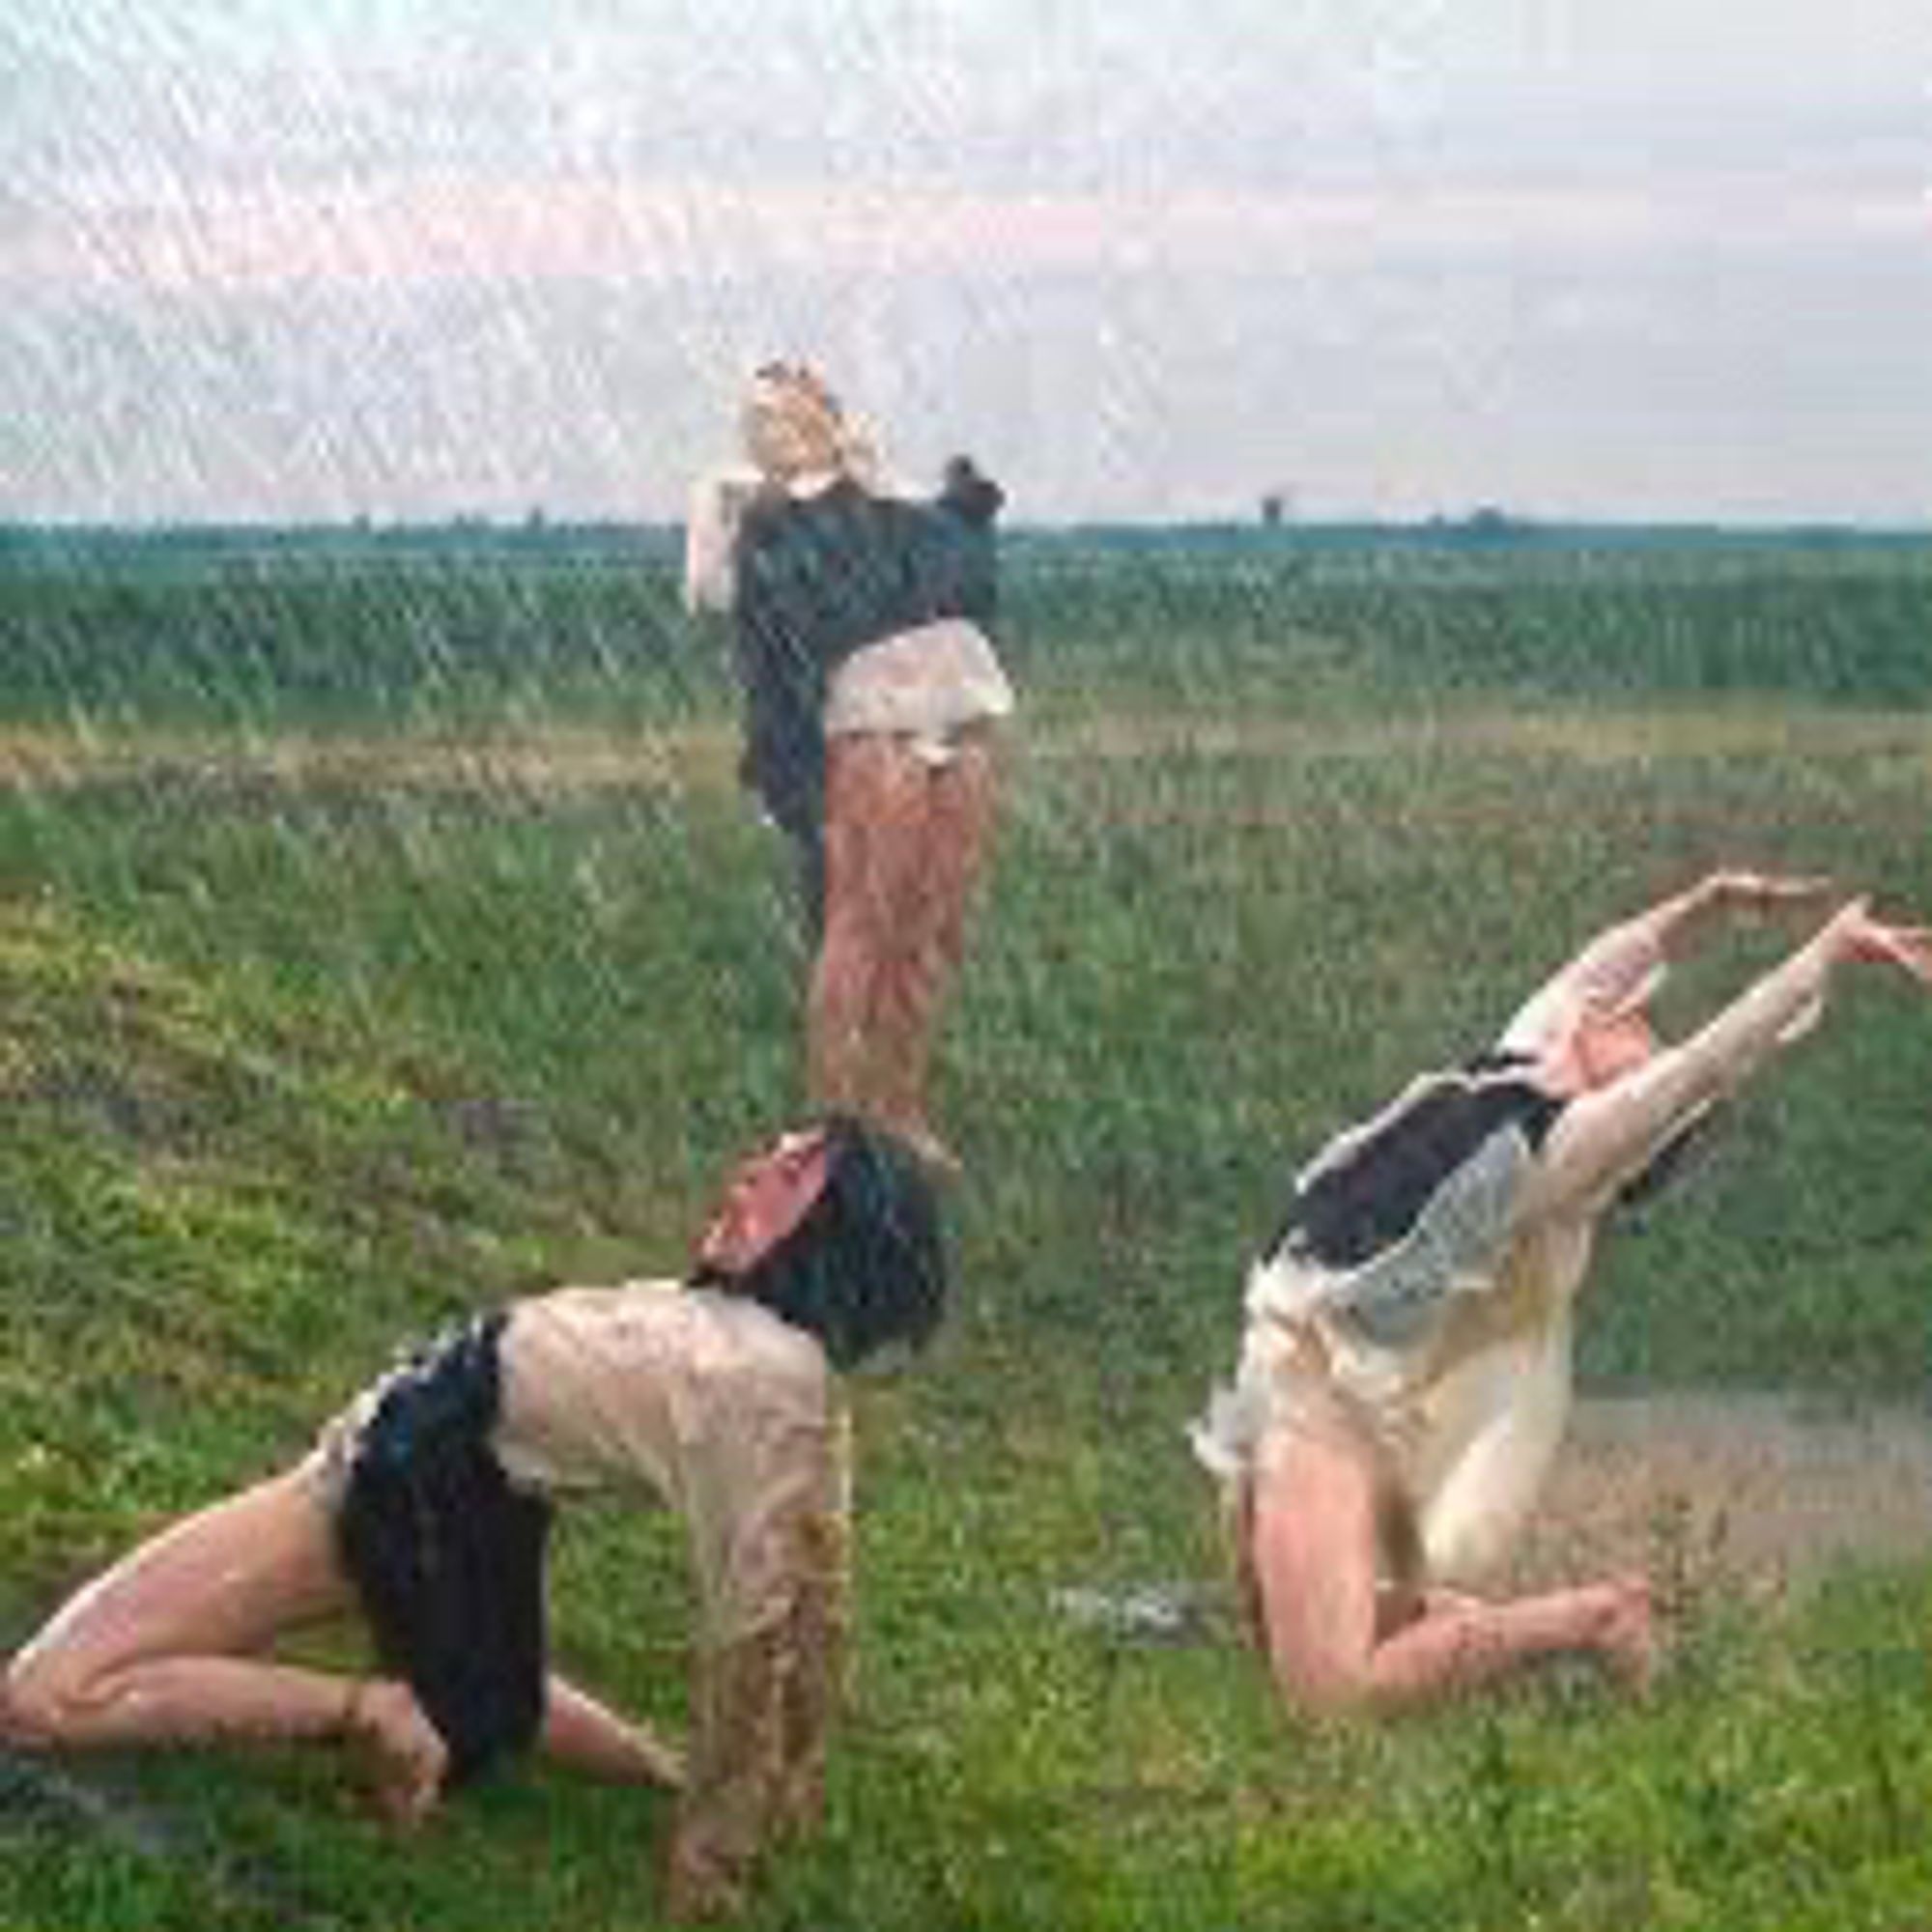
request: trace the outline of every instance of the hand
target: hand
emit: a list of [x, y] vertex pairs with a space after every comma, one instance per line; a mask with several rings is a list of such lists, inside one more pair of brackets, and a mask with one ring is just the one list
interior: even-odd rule
[[1733, 909], [1765, 912], [1813, 909], [1827, 899], [1833, 890], [1832, 880], [1823, 876], [1781, 876], [1747, 870], [1725, 869], [1710, 874], [1703, 889], [1713, 901]]
[[674, 1832], [664, 1866], [662, 1899], [665, 1916], [674, 1923], [702, 1923], [740, 1916], [748, 1899], [743, 1878], [726, 1863], [709, 1856], [686, 1839], [682, 1833]]
[[1896, 925], [1872, 918], [1866, 900], [1858, 900], [1845, 907], [1833, 921], [1830, 927], [1835, 959], [1895, 965], [1932, 989], [1932, 928]]

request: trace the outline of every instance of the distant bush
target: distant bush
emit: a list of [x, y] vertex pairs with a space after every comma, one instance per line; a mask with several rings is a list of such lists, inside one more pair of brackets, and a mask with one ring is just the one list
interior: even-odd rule
[[675, 707], [714, 685], [720, 667], [689, 648], [668, 570], [598, 558], [532, 560], [512, 555], [323, 558], [285, 554], [185, 561], [130, 553], [50, 567], [14, 560], [0, 564], [0, 652], [7, 712], [14, 717], [98, 715], [270, 724], [339, 719], [362, 721], [528, 706], [557, 712]]
[[[1400, 693], [1529, 691], [1564, 696], [1762, 692], [1871, 704], [1916, 703], [1932, 694], [1932, 546], [1898, 542], [1629, 542], [1585, 549], [1544, 536], [1486, 546], [1441, 538], [1213, 537], [1136, 541], [1026, 534], [1007, 545], [1001, 645], [1025, 685], [1073, 697], [1129, 686], [1142, 697], [1301, 701], [1314, 681], [1368, 704]], [[679, 609], [673, 550], [604, 541], [329, 547], [320, 540], [205, 545], [99, 539], [60, 548], [0, 544], [0, 715], [279, 724], [526, 715], [615, 719], [728, 705], [727, 653], [716, 625], [694, 626]]]
[[1024, 667], [1051, 684], [1117, 669], [1176, 684], [1274, 665], [1289, 672], [1318, 645], [1331, 667], [1337, 655], [1369, 690], [1534, 690], [1555, 695], [1761, 692], [1868, 703], [1915, 702], [1932, 695], [1932, 546], [1641, 545], [1598, 552], [1536, 546], [1477, 552], [1449, 543], [1364, 544], [1354, 545], [1234, 544], [1194, 553], [1170, 547], [1061, 554], [1044, 546], [1009, 571], [1009, 630]]

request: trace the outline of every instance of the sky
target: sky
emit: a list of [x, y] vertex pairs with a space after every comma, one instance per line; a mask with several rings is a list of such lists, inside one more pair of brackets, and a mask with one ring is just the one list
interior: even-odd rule
[[1932, 524], [1932, 3], [1920, 0], [9, 0], [0, 16], [0, 519], [676, 518], [695, 473], [730, 458], [743, 375], [775, 354], [815, 359], [916, 485], [963, 449], [1003, 481], [1018, 520], [1249, 518], [1270, 491], [1303, 518], [1460, 516], [1484, 503], [1543, 517]]

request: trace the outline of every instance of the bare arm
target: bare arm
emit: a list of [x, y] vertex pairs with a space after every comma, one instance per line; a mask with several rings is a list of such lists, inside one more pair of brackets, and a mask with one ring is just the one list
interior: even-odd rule
[[1686, 891], [1662, 901], [1627, 923], [1639, 928], [1660, 957], [1682, 958], [1707, 936], [1710, 928], [1725, 918], [1821, 909], [1831, 891], [1830, 881], [1817, 877], [1788, 877], [1733, 869], [1713, 871]]
[[1717, 870], [1695, 884], [1600, 932], [1525, 1004], [1503, 1036], [1507, 1046], [1533, 1054], [1582, 1011], [1612, 1012], [1644, 1003], [1669, 961], [1687, 956], [1725, 918], [1819, 909], [1830, 890], [1822, 879], [1776, 876], [1741, 870]]
[[1636, 1072], [1571, 1101], [1552, 1133], [1523, 1205], [1525, 1214], [1555, 1211], [1592, 1212], [1692, 1117], [1740, 1085], [1782, 1043], [1805, 1030], [1821, 1009], [1830, 976], [1836, 965], [1858, 960], [1894, 964], [1932, 986], [1932, 943], [1923, 932], [1875, 922], [1861, 899], [1845, 905], [1817, 934], [1681, 1045], [1662, 1051]]
[[686, 613], [727, 615], [734, 610], [737, 539], [746, 505], [755, 488], [755, 479], [733, 472], [718, 472], [701, 478], [692, 489], [687, 514], [682, 592]]

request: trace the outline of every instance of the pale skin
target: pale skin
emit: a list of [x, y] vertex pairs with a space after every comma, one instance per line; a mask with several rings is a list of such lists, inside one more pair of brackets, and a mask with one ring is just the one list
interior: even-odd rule
[[[291, 1469], [171, 1524], [78, 1592], [9, 1663], [0, 1687], [0, 1738], [16, 1746], [71, 1748], [134, 1745], [324, 1741], [346, 1745], [365, 1757], [383, 1812], [403, 1827], [419, 1823], [438, 1803], [447, 1753], [406, 1682], [386, 1677], [350, 1677], [275, 1661], [270, 1654], [277, 1640], [317, 1625], [359, 1617], [355, 1592], [337, 1554], [332, 1523], [306, 1474]], [[828, 1154], [822, 1132], [792, 1134], [738, 1173], [696, 1248], [696, 1259], [724, 1277], [739, 1273], [797, 1226], [824, 1184]], [[537, 1745], [552, 1759], [606, 1780], [677, 1789], [685, 1782], [680, 1755], [642, 1725], [623, 1719], [557, 1675], [551, 1675]]]
[[[1594, 1657], [1622, 1685], [1639, 1690], [1649, 1683], [1656, 1647], [1648, 1584], [1642, 1576], [1623, 1576], [1512, 1601], [1493, 1602], [1421, 1586], [1392, 1589], [1380, 1570], [1388, 1512], [1406, 1509], [1370, 1448], [1342, 1429], [1278, 1432], [1270, 1437], [1249, 1489], [1246, 1553], [1264, 1649], [1278, 1689], [1292, 1707], [1315, 1714], [1389, 1714], [1470, 1692], [1556, 1654]], [[1801, 912], [1816, 909], [1830, 890], [1823, 882], [1726, 870], [1650, 909], [1622, 929], [1671, 956], [1723, 913]], [[1658, 1049], [1641, 1012], [1588, 1013], [1547, 1045], [1535, 1071], [1552, 1093], [1568, 1097], [1605, 1094], [1641, 1073]], [[1831, 970], [1853, 961], [1890, 965], [1932, 988], [1932, 932], [1879, 921], [1858, 898], [1842, 906], [1809, 942], [1821, 984]]]
[[939, 1005], [962, 956], [967, 907], [986, 858], [994, 811], [995, 779], [990, 734], [983, 728], [967, 733], [946, 764], [928, 764], [894, 736], [867, 734], [834, 738], [828, 748], [825, 839], [826, 886], [824, 931], [808, 996], [808, 1082], [815, 1104], [864, 1114], [887, 1125], [937, 1166], [952, 1167], [953, 1158], [929, 1124], [928, 1089]]

